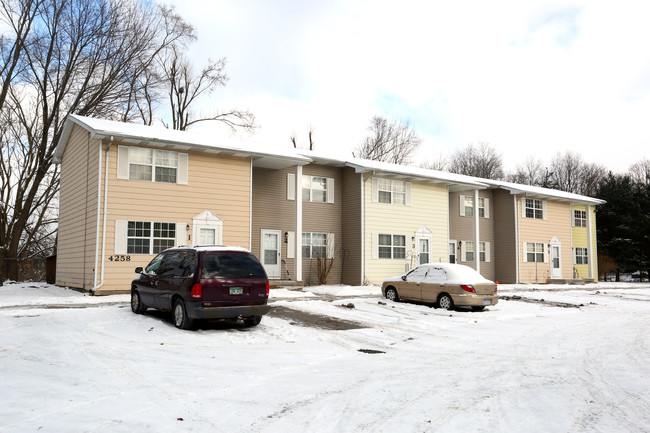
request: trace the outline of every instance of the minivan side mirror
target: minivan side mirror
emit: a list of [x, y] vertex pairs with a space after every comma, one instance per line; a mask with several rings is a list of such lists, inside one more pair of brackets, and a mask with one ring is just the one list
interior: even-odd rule
[[143, 271], [143, 267], [136, 267], [135, 269], [135, 273], [141, 274]]

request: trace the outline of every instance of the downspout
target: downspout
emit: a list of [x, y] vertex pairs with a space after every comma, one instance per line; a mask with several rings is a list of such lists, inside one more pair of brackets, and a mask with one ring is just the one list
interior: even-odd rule
[[101, 210], [100, 206], [101, 200], [102, 178], [102, 171], [101, 173], [102, 162], [103, 140], [99, 140], [98, 153], [99, 153], [98, 158], [98, 179], [97, 202], [97, 211], [96, 232], [95, 253], [93, 283], [93, 288], [91, 292], [97, 287], [98, 281], [97, 281], [99, 253], [100, 235]]
[[[361, 231], [362, 241], [361, 247], [362, 261], [362, 275], [361, 284], [367, 284], [366, 273], [366, 263], [367, 259], [366, 244], [366, 238], [367, 234], [366, 231], [367, 227], [366, 222], [366, 194], [365, 187], [367, 180], [373, 176], [375, 173], [373, 170], [366, 178], [361, 172], [361, 190], [362, 212], [362, 227]], [[371, 193], [372, 196], [372, 190]], [[372, 250], [371, 253], [372, 256]]]
[[594, 280], [594, 255], [592, 225], [592, 208], [591, 204], [586, 206], [587, 214], [587, 226], [588, 262], [588, 277], [590, 280]]
[[514, 212], [515, 222], [515, 282], [516, 284], [520, 283], [520, 259], [521, 261], [519, 246], [519, 211], [517, 205], [518, 201], [516, 195], [513, 195]]
[[[446, 254], [446, 258], [445, 262], [449, 264], [449, 256], [450, 234], [450, 223], [451, 219], [450, 210], [450, 186], [449, 183], [446, 187], [447, 193], [447, 209], [446, 213], [447, 219], [447, 231]], [[443, 262], [442, 259], [441, 262]], [[444, 261], [444, 256], [443, 259]]]
[[253, 190], [253, 160], [251, 157], [250, 162], [250, 182], [249, 189], [250, 187], [249, 198], [249, 242], [248, 247], [251, 252], [252, 250], [252, 236], [253, 222], [252, 224], [253, 213], [252, 209], [253, 203], [253, 196], [252, 198]]
[[106, 241], [107, 210], [108, 186], [109, 160], [109, 151], [112, 145], [114, 138], [113, 136], [110, 136], [110, 140], [106, 148], [105, 153], [105, 169], [104, 192], [103, 210], [102, 239], [102, 261], [101, 280], [98, 285], [94, 286], [91, 292], [93, 292], [99, 288], [102, 287], [105, 281], [105, 263]]
[[474, 211], [473, 209], [474, 216], [473, 220], [474, 230], [474, 258], [475, 270], [480, 274], [480, 238], [479, 211], [479, 192], [476, 188], [473, 193], [473, 203]]

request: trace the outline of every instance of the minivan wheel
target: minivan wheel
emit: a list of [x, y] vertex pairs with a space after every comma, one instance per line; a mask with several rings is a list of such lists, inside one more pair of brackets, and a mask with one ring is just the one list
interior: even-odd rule
[[262, 316], [258, 315], [257, 316], [253, 316], [249, 318], [244, 319], [244, 324], [249, 327], [257, 326], [261, 321], [262, 320]]
[[447, 294], [441, 294], [438, 300], [438, 304], [440, 308], [447, 310], [452, 310], [454, 306], [452, 298]]
[[139, 294], [136, 290], [132, 290], [131, 295], [131, 307], [133, 312], [137, 314], [141, 314], [145, 312], [147, 309], [146, 305], [144, 305], [141, 301]]
[[185, 306], [183, 300], [177, 299], [174, 303], [173, 314], [173, 318], [174, 324], [177, 328], [187, 330], [192, 329], [193, 324], [193, 320], [187, 315]]
[[386, 289], [385, 296], [388, 300], [395, 301], [395, 302], [399, 301], [399, 297], [397, 291], [393, 288], [391, 287]]

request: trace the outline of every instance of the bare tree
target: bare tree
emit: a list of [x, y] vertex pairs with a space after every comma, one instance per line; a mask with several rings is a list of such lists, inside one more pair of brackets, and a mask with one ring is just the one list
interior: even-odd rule
[[642, 160], [630, 166], [629, 170], [629, 174], [632, 180], [637, 183], [648, 185], [650, 184], [650, 160], [643, 158]]
[[0, 282], [6, 279], [17, 279], [20, 261], [34, 254], [47, 254], [39, 245], [47, 247], [53, 244], [55, 217], [53, 207], [59, 184], [58, 166], [53, 165], [53, 154], [68, 113], [128, 120], [135, 115], [134, 108], [143, 96], [142, 78], [152, 64], [150, 59], [175, 42], [192, 35], [192, 29], [168, 8], [134, 0], [3, 0], [0, 10], [0, 20], [3, 24], [0, 45], [2, 87], [0, 91], [0, 231]]
[[[309, 149], [310, 151], [314, 150], [315, 145], [314, 138], [314, 130], [313, 126], [310, 126], [309, 129], [308, 133]], [[298, 143], [297, 134], [293, 133], [290, 137], [290, 139], [292, 143], [294, 148], [298, 148]]]
[[452, 154], [449, 168], [451, 172], [488, 179], [503, 179], [504, 175], [502, 154], [498, 153], [490, 144], [482, 141], [475, 145], [470, 143], [465, 149], [459, 150]]
[[420, 167], [427, 169], [439, 171], [447, 171], [449, 166], [448, 158], [441, 153], [437, 159], [431, 160], [426, 161], [421, 164]]
[[163, 80], [164, 84], [168, 86], [167, 91], [170, 104], [173, 129], [184, 130], [196, 123], [212, 120], [222, 122], [228, 126], [234, 131], [238, 129], [252, 130], [255, 126], [254, 121], [254, 115], [248, 111], [234, 110], [203, 116], [196, 117], [190, 108], [195, 105], [197, 100], [202, 96], [211, 94], [217, 88], [225, 85], [229, 79], [225, 73], [226, 59], [222, 58], [216, 61], [208, 60], [208, 64], [196, 75], [189, 60], [179, 52], [182, 47], [174, 44], [159, 60], [160, 67], [164, 75]]
[[422, 141], [411, 128], [409, 125], [396, 121], [390, 121], [384, 117], [376, 116], [371, 119], [368, 129], [370, 134], [361, 145], [357, 146], [353, 152], [353, 156], [356, 157], [399, 164], [408, 164], [414, 153], [420, 146]]
[[527, 157], [524, 163], [516, 166], [515, 172], [508, 175], [507, 178], [510, 182], [534, 186], [544, 186], [547, 184], [548, 172], [542, 161], [531, 155]]
[[597, 183], [606, 176], [607, 171], [603, 166], [596, 164], [590, 164], [585, 162], [580, 154], [569, 151], [563, 153], [559, 152], [552, 158], [550, 175], [552, 186], [560, 190], [589, 196], [595, 194]]

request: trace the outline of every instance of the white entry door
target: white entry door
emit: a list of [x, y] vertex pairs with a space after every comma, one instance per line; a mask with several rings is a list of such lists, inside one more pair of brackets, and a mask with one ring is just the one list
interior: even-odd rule
[[418, 257], [418, 265], [424, 264], [430, 262], [430, 246], [431, 242], [430, 238], [426, 237], [421, 237], [417, 239]]
[[560, 249], [560, 245], [555, 245], [551, 244], [551, 278], [561, 278], [562, 276], [561, 264]]
[[278, 279], [281, 275], [281, 231], [277, 230], [262, 230], [261, 237], [261, 260], [267, 274], [270, 279]]

